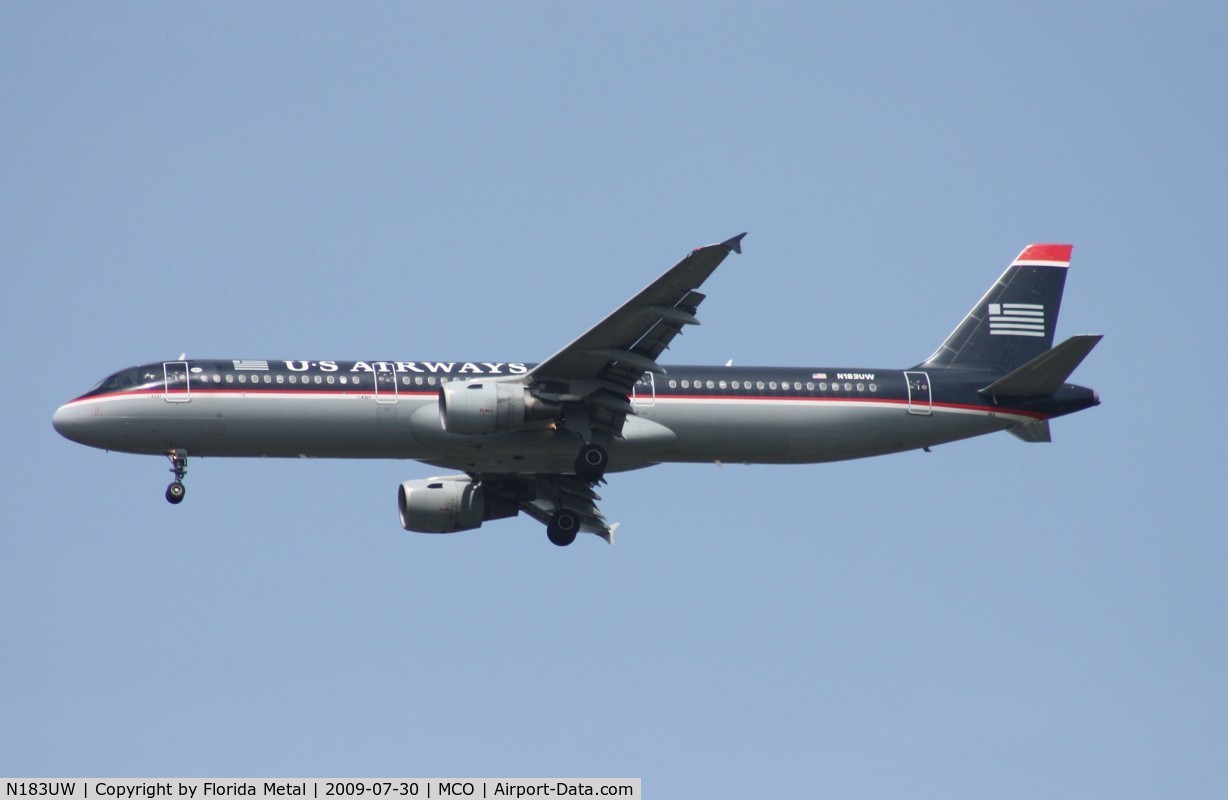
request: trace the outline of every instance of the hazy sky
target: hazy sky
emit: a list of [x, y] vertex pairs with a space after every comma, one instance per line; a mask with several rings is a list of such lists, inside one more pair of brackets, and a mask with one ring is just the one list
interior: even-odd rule
[[[1221, 4], [957, 4], [210, 3], [7, 3], [0, 6], [0, 248], [7, 278], [0, 378], [7, 471], [0, 517], [0, 774], [75, 776], [641, 776], [646, 797], [1222, 797], [1228, 790], [1228, 559], [1222, 465], [1226, 426], [1206, 403], [1228, 391], [1218, 356], [1224, 337], [1228, 14]], [[591, 536], [560, 550], [525, 516], [454, 536], [411, 535], [397, 526], [396, 485], [438, 472], [416, 463], [193, 459], [182, 506], [165, 503], [166, 461], [86, 449], [58, 437], [51, 412], [116, 368], [174, 357], [538, 360], [557, 350], [695, 247], [748, 230], [744, 248], [706, 284], [702, 317], [664, 362], [906, 367], [926, 357], [1026, 243], [1075, 243], [1058, 335], [1106, 334], [1075, 379], [1100, 390], [1103, 406], [1053, 423], [1054, 443], [1028, 446], [1005, 434], [881, 459], [807, 467], [667, 466], [612, 477], [601, 507], [622, 526], [612, 547]]]

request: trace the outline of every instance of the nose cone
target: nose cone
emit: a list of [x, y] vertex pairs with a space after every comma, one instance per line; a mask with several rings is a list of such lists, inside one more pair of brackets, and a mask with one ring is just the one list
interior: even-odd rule
[[52, 423], [56, 431], [64, 437], [73, 441], [80, 441], [80, 409], [72, 404], [65, 404], [56, 410], [53, 416]]

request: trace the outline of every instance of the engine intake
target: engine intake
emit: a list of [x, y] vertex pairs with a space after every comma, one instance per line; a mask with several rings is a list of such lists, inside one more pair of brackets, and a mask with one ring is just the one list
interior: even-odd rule
[[523, 384], [513, 383], [473, 381], [445, 383], [441, 388], [439, 396], [440, 417], [445, 430], [452, 434], [483, 435], [520, 430], [533, 424], [558, 419], [561, 415], [561, 409], [557, 404], [544, 401], [532, 395]]
[[488, 494], [480, 484], [463, 475], [455, 475], [403, 482], [398, 489], [398, 503], [401, 526], [408, 531], [426, 533], [451, 533], [479, 528], [484, 521], [515, 516], [519, 509], [515, 502]]

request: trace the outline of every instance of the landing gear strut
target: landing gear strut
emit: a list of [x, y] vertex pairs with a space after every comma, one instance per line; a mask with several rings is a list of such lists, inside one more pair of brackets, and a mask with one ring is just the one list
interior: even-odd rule
[[601, 481], [609, 462], [609, 456], [605, 449], [595, 443], [587, 443], [580, 450], [575, 463], [575, 473], [582, 479], [594, 483]]
[[571, 545], [576, 539], [580, 524], [579, 516], [573, 511], [565, 508], [560, 508], [553, 515], [547, 525], [547, 533], [549, 541], [555, 545], [561, 547]]
[[187, 454], [185, 450], [180, 449], [166, 454], [172, 465], [170, 470], [173, 474], [175, 479], [167, 488], [165, 495], [167, 501], [172, 504], [179, 504], [184, 498], [187, 490], [182, 482], [187, 473]]

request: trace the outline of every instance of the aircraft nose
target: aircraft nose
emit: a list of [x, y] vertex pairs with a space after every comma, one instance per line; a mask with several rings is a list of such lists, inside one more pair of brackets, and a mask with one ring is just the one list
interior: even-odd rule
[[53, 416], [52, 423], [56, 431], [64, 437], [74, 441], [78, 440], [79, 429], [80, 425], [79, 418], [79, 409], [70, 404], [65, 404], [57, 409]]

